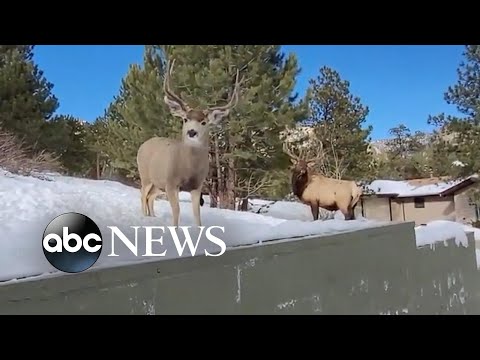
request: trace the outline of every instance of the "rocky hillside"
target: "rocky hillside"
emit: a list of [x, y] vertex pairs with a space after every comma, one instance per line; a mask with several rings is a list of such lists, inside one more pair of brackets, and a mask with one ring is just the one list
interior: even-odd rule
[[[307, 139], [312, 132], [312, 128], [308, 126], [300, 126], [295, 129], [285, 132], [281, 135], [286, 135], [287, 141], [297, 141], [303, 138]], [[380, 140], [375, 140], [371, 142], [372, 149], [376, 154], [380, 155], [384, 153], [388, 150], [389, 144], [388, 144], [391, 139], [382, 139]], [[426, 134], [419, 140], [425, 144], [431, 142], [432, 134]]]

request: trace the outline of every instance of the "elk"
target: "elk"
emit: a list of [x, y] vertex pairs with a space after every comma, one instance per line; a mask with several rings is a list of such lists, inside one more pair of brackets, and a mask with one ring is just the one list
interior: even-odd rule
[[179, 191], [191, 192], [193, 214], [197, 225], [201, 227], [200, 208], [202, 201], [202, 187], [209, 171], [209, 126], [219, 124], [238, 103], [239, 84], [244, 80], [239, 81], [239, 71], [237, 70], [234, 89], [229, 101], [226, 105], [202, 109], [192, 108], [171, 90], [170, 79], [173, 72], [174, 59], [173, 62], [168, 61], [163, 85], [164, 95], [164, 100], [173, 116], [180, 118], [183, 124], [181, 138], [173, 139], [162, 137], [154, 137], [147, 140], [139, 147], [137, 155], [137, 163], [141, 185], [141, 207], [144, 215], [155, 217], [154, 208], [154, 200], [160, 193], [165, 192], [171, 207], [174, 226], [178, 226], [180, 209], [179, 204]]
[[318, 220], [319, 212], [319, 207], [332, 211], [340, 210], [343, 214], [346, 220], [355, 220], [354, 211], [362, 193], [361, 190], [354, 181], [341, 180], [327, 177], [315, 172], [312, 168], [323, 155], [320, 150], [320, 155], [309, 158], [305, 157], [303, 150], [297, 157], [288, 147], [286, 141], [283, 145], [283, 151], [289, 156], [292, 163], [291, 169], [291, 184], [293, 193], [305, 204], [310, 206], [314, 222]]

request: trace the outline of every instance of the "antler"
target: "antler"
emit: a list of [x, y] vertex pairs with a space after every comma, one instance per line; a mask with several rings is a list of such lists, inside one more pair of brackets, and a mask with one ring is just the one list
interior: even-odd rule
[[236, 106], [238, 102], [239, 88], [244, 79], [244, 77], [243, 76], [241, 80], [239, 80], [239, 70], [237, 69], [235, 82], [234, 89], [229, 102], [226, 105], [222, 106], [213, 107], [209, 108], [209, 111], [224, 111], [232, 108]]
[[320, 140], [319, 143], [319, 149], [316, 151], [316, 155], [307, 158], [306, 156], [305, 156], [307, 152], [305, 148], [301, 148], [298, 155], [295, 155], [292, 150], [293, 149], [290, 149], [287, 142], [283, 142], [283, 150], [288, 156], [297, 161], [302, 160], [303, 160], [308, 163], [309, 162], [313, 162], [318, 160], [323, 157], [323, 144]]
[[290, 149], [287, 142], [284, 142], [283, 145], [283, 151], [291, 158], [297, 161], [298, 161], [301, 159], [302, 151], [301, 152], [299, 155], [295, 155], [292, 150], [293, 149]]
[[316, 154], [310, 158], [309, 158], [304, 161], [309, 162], [315, 162], [322, 158], [324, 156], [323, 147], [323, 142], [319, 140], [318, 141], [318, 148], [315, 152]]
[[188, 112], [189, 108], [187, 104], [177, 95], [171, 90], [170, 85], [170, 78], [173, 71], [173, 66], [175, 62], [175, 58], [171, 63], [169, 59], [167, 62], [167, 70], [164, 79], [164, 84], [163, 89], [166, 95], [179, 104], [185, 112]]

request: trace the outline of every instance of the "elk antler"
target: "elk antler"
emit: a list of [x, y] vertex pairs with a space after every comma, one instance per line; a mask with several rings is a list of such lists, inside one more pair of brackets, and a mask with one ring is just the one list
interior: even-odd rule
[[226, 105], [222, 106], [212, 107], [208, 109], [210, 112], [215, 111], [224, 111], [232, 108], [236, 106], [238, 102], [239, 88], [244, 79], [244, 77], [243, 76], [241, 80], [239, 80], [239, 71], [237, 68], [235, 83], [232, 95], [231, 96], [230, 100]]
[[324, 155], [323, 148], [323, 142], [319, 140], [318, 141], [318, 148], [315, 152], [316, 154], [309, 158], [305, 160], [307, 163], [312, 162], [316, 162], [321, 159]]
[[292, 150], [293, 149], [290, 149], [287, 142], [284, 142], [283, 145], [283, 151], [291, 158], [297, 161], [299, 161], [301, 157], [301, 153], [300, 155], [295, 155]]
[[287, 142], [283, 142], [283, 151], [291, 158], [297, 161], [303, 160], [308, 163], [311, 162], [315, 162], [321, 158], [323, 157], [323, 143], [319, 141], [319, 148], [316, 152], [316, 155], [310, 157], [306, 157], [306, 155], [307, 151], [303, 148], [301, 148], [298, 155], [295, 155], [292, 150], [293, 149], [290, 149]]
[[171, 63], [169, 59], [167, 62], [167, 70], [164, 79], [164, 84], [163, 89], [166, 95], [176, 102], [180, 105], [183, 111], [188, 112], [189, 108], [187, 104], [177, 95], [171, 90], [170, 85], [170, 78], [173, 71], [173, 66], [175, 62], [175, 58]]

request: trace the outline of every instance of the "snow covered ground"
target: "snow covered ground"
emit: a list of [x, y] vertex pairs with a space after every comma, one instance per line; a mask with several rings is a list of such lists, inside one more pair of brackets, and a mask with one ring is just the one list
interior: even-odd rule
[[[155, 206], [156, 218], [144, 217], [140, 208], [139, 190], [113, 181], [101, 181], [82, 179], [51, 174], [42, 178], [17, 176], [0, 170], [0, 272], [0, 281], [57, 272], [44, 257], [41, 240], [43, 232], [48, 223], [60, 214], [68, 212], [77, 212], [87, 215], [99, 226], [104, 240], [102, 254], [94, 267], [114, 266], [135, 261], [164, 259], [178, 256], [172, 237], [168, 232], [164, 233], [164, 246], [154, 242], [153, 253], [162, 253], [166, 248], [167, 254], [163, 257], [145, 257], [133, 255], [124, 244], [117, 239], [115, 243], [115, 252], [119, 257], [107, 257], [111, 252], [111, 233], [107, 226], [116, 226], [133, 242], [135, 231], [129, 226], [170, 226], [172, 221], [170, 207], [166, 200], [157, 200]], [[379, 222], [362, 219], [346, 222], [341, 218], [312, 222], [309, 207], [289, 202], [279, 202], [270, 207], [268, 215], [209, 208], [208, 197], [204, 197], [205, 203], [201, 210], [203, 226], [225, 226], [225, 234], [212, 229], [212, 234], [224, 240], [228, 247], [255, 244], [260, 242], [288, 238], [330, 234], [378, 226]], [[180, 226], [194, 224], [189, 194], [181, 193]], [[196, 253], [203, 255], [205, 249], [211, 253], [219, 252], [220, 247], [207, 241], [200, 241]], [[146, 253], [141, 239], [145, 235], [140, 230], [139, 255]], [[191, 236], [195, 243], [197, 234], [192, 229]], [[190, 256], [191, 253], [187, 247], [183, 256]], [[154, 235], [155, 239], [161, 235], [160, 231]], [[181, 243], [186, 238], [180, 236]]]
[[[133, 241], [135, 231], [129, 226], [170, 226], [172, 221], [169, 203], [164, 200], [157, 200], [155, 206], [157, 218], [145, 217], [141, 214], [139, 190], [113, 181], [97, 181], [49, 174], [41, 178], [16, 176], [4, 171], [0, 171], [0, 252], [0, 281], [55, 273], [59, 274], [44, 257], [42, 247], [42, 235], [47, 224], [57, 216], [67, 212], [78, 212], [89, 216], [100, 228], [104, 241], [102, 253], [94, 268], [115, 266], [136, 261], [147, 261], [178, 257], [171, 235], [167, 233], [163, 234], [164, 241], [163, 246], [156, 242], [152, 251], [160, 253], [167, 249], [167, 254], [163, 257], [135, 257], [119, 239], [115, 242], [115, 252], [119, 257], [107, 257], [111, 252], [111, 233], [106, 226], [116, 226]], [[253, 200], [249, 212], [242, 212], [208, 208], [208, 197], [204, 197], [205, 203], [201, 210], [203, 226], [225, 226], [225, 233], [211, 231], [224, 241], [228, 247], [256, 244], [260, 242], [289, 238], [297, 238], [320, 235], [325, 235], [379, 226], [386, 223], [362, 219], [345, 222], [341, 213], [321, 212], [321, 220], [312, 222], [310, 208], [298, 203], [282, 201], [278, 202], [271, 202], [263, 200]], [[436, 222], [417, 229], [417, 246], [444, 240], [453, 236], [457, 238], [459, 243], [465, 240], [465, 233], [461, 231], [463, 225], [446, 222]], [[181, 193], [180, 225], [194, 225], [189, 194]], [[217, 245], [204, 241], [200, 241], [196, 254], [204, 254], [205, 249], [211, 253], [220, 250]], [[146, 253], [142, 240], [144, 234], [140, 232], [139, 255]], [[188, 246], [182, 256], [191, 256]], [[192, 230], [191, 235], [195, 243], [197, 233]], [[161, 233], [155, 233], [154, 237], [159, 237]], [[179, 239], [183, 243], [184, 237]]]

